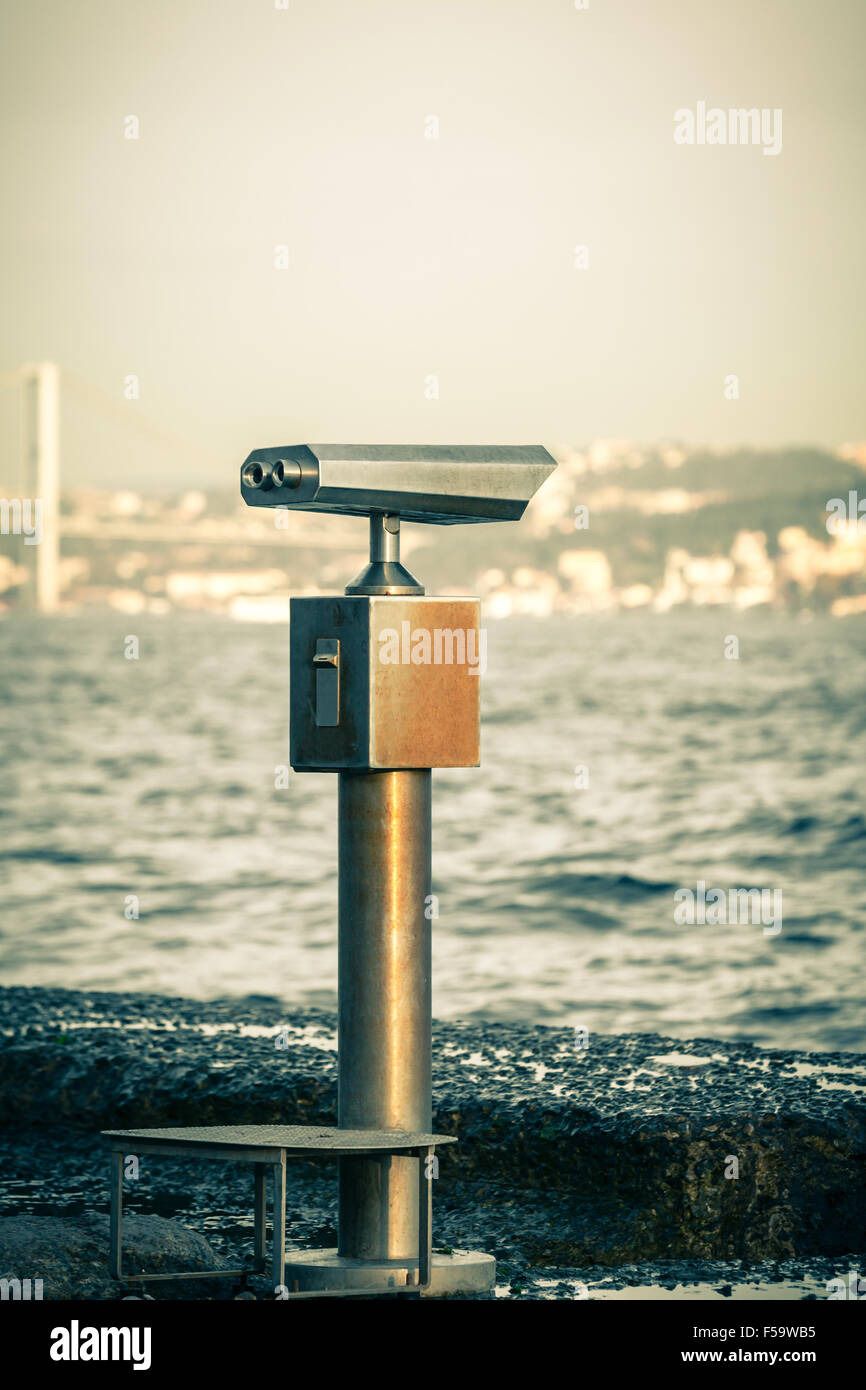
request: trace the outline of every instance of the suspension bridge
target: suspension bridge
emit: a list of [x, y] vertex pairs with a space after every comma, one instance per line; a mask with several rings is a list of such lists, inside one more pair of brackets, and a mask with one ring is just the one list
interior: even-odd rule
[[[52, 362], [26, 363], [9, 372], [0, 372], [0, 396], [12, 401], [14, 443], [4, 446], [0, 460], [0, 556], [5, 549], [27, 573], [26, 602], [45, 614], [57, 610], [61, 599], [61, 554], [63, 543], [114, 542], [143, 546], [189, 545], [219, 551], [237, 545], [284, 550], [289, 545], [307, 550], [357, 551], [357, 537], [343, 536], [327, 526], [297, 528], [298, 517], [287, 513], [278, 525], [239, 507], [237, 516], [200, 516], [182, 521], [144, 516], [103, 517], [79, 512], [68, 514], [61, 507], [62, 469], [61, 420], [61, 392], [86, 413], [121, 430], [121, 438], [132, 438], [178, 460], [180, 477], [199, 473], [204, 462], [212, 473], [212, 460], [188, 440], [152, 425], [134, 403], [114, 399], [76, 374]], [[225, 486], [231, 487], [235, 473], [228, 471]], [[118, 492], [129, 490], [128, 482], [118, 486]], [[194, 475], [188, 486], [195, 488]]]

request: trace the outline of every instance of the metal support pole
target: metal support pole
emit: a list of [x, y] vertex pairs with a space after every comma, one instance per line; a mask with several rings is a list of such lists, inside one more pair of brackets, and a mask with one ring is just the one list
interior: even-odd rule
[[283, 1151], [280, 1162], [272, 1164], [273, 1220], [272, 1249], [272, 1281], [275, 1290], [285, 1285], [285, 1233], [286, 1211], [286, 1159]]
[[[429, 1132], [431, 1128], [431, 931], [427, 914], [431, 883], [431, 773], [430, 769], [339, 773], [339, 978], [338, 1123], [340, 1127]], [[372, 1159], [340, 1159], [339, 1255], [370, 1260], [418, 1259], [418, 1157], [395, 1156]]]
[[424, 588], [400, 561], [400, 517], [395, 514], [372, 513], [370, 517], [370, 561], [361, 572], [346, 588], [346, 595], [392, 596], [405, 595], [424, 595]]
[[432, 1273], [432, 1207], [434, 1147], [429, 1146], [419, 1153], [419, 1257], [418, 1284], [420, 1289], [426, 1291], [430, 1288]]
[[375, 513], [370, 516], [370, 563], [400, 564], [400, 525], [399, 516]]
[[267, 1170], [265, 1163], [256, 1163], [254, 1167], [254, 1264], [257, 1271], [264, 1271], [266, 1252], [267, 1196], [266, 1182]]
[[123, 1213], [123, 1177], [124, 1155], [121, 1151], [116, 1150], [111, 1153], [110, 1203], [110, 1240], [109, 1269], [110, 1277], [120, 1280], [122, 1276], [122, 1235]]

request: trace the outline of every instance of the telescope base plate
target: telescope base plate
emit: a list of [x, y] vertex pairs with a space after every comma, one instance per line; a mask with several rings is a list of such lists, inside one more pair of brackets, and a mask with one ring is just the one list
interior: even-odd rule
[[[354, 1292], [367, 1288], [371, 1295], [407, 1289], [416, 1275], [418, 1261], [410, 1260], [375, 1261], [339, 1256], [336, 1248], [304, 1251], [290, 1251], [286, 1253], [285, 1279], [288, 1290], [292, 1290], [296, 1281], [298, 1292], [307, 1292], [315, 1289]], [[421, 1296], [433, 1297], [456, 1293], [478, 1293], [492, 1290], [495, 1281], [496, 1263], [494, 1257], [480, 1252], [459, 1252], [448, 1254], [433, 1253], [431, 1285]]]

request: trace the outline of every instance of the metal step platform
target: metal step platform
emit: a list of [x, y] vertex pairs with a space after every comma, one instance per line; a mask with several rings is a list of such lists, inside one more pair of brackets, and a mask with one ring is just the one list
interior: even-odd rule
[[[108, 1266], [112, 1277], [125, 1283], [211, 1277], [244, 1277], [266, 1271], [267, 1174], [271, 1175], [273, 1232], [271, 1266], [276, 1297], [281, 1299], [376, 1294], [420, 1294], [430, 1289], [433, 1264], [432, 1243], [432, 1159], [436, 1147], [457, 1142], [451, 1135], [311, 1126], [248, 1125], [211, 1126], [102, 1131], [111, 1149], [110, 1253]], [[331, 1159], [356, 1156], [388, 1158], [392, 1155], [417, 1158], [419, 1190], [419, 1241], [417, 1262], [396, 1262], [384, 1279], [356, 1286], [299, 1288], [299, 1278], [292, 1279], [293, 1288], [287, 1288], [285, 1239], [286, 1163], [288, 1158]], [[182, 1271], [156, 1274], [124, 1272], [122, 1245], [123, 1209], [123, 1167], [125, 1158], [133, 1153], [252, 1163], [254, 1167], [254, 1265], [217, 1271]], [[304, 1252], [296, 1252], [297, 1258], [304, 1263]]]

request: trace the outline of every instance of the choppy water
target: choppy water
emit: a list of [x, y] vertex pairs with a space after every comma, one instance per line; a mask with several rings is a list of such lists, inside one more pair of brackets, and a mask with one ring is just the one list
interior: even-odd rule
[[[434, 1009], [437, 1015], [581, 1024], [593, 1031], [659, 1031], [678, 1036], [742, 1037], [778, 1046], [861, 1049], [864, 1044], [866, 882], [866, 623], [701, 610], [655, 618], [639, 614], [490, 624], [482, 769], [439, 772], [434, 776], [434, 870], [441, 911], [434, 932]], [[199, 615], [151, 620], [95, 612], [71, 619], [10, 619], [0, 624], [0, 938], [2, 982], [188, 994], [266, 993], [291, 1001], [333, 1004], [336, 973], [336, 784], [332, 775], [292, 775], [289, 789], [274, 789], [275, 766], [287, 762], [287, 638], [283, 627], [242, 625]], [[674, 890], [707, 886], [781, 889], [783, 929], [770, 937], [758, 925], [680, 926], [674, 922]], [[140, 660], [124, 660], [123, 638], [132, 631], [140, 637]], [[739, 636], [740, 660], [724, 660], [724, 637]], [[138, 921], [123, 915], [130, 894], [141, 902]], [[588, 767], [589, 787], [575, 787], [575, 766]]]

